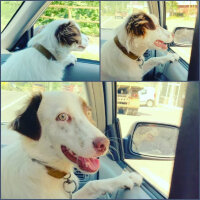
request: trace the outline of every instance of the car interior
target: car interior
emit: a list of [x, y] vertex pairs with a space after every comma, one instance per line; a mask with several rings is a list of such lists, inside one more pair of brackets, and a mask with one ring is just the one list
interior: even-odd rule
[[[194, 80], [198, 80], [194, 78], [193, 77], [195, 73], [197, 77], [198, 76], [200, 75], [196, 73], [196, 69], [199, 65], [199, 61], [195, 55], [199, 52], [199, 37], [197, 36], [199, 29], [198, 18], [199, 20], [199, 15], [197, 12], [196, 21], [196, 26], [194, 30], [193, 44], [185, 45], [187, 44], [181, 43], [183, 44], [177, 43], [175, 44], [174, 42], [168, 45], [168, 52], [174, 53], [174, 52], [171, 47], [172, 46], [180, 47], [184, 48], [185, 47], [192, 46], [192, 50], [195, 49], [195, 53], [194, 50], [193, 50], [191, 54], [191, 58], [189, 63], [184, 60], [180, 55], [180, 57], [179, 61], [173, 62], [175, 63], [167, 62], [166, 64], [162, 65], [156, 66], [150, 71], [146, 73], [143, 77], [143, 81], [181, 81]], [[155, 15], [159, 20], [161, 26], [167, 29], [166, 20], [166, 2], [164, 1], [148, 1], [148, 8], [150, 13]], [[113, 29], [105, 28], [101, 28], [101, 45], [102, 45], [108, 40], [113, 38]], [[153, 57], [157, 57], [166, 55], [167, 52], [165, 52], [157, 50], [147, 50], [144, 55], [146, 61], [147, 60]], [[176, 34], [175, 30], [177, 30], [175, 28], [174, 33], [175, 34]], [[177, 23], [177, 28], [179, 28], [178, 25]], [[184, 28], [187, 29], [187, 27]]]
[[[163, 65], [156, 66], [143, 77], [143, 81], [147, 84], [151, 81], [156, 85], [156, 81], [188, 81], [184, 98], [183, 113], [180, 122], [180, 126], [172, 122], [166, 123], [158, 122], [147, 115], [148, 120], [136, 120], [131, 126], [126, 136], [122, 138], [122, 130], [123, 122], [118, 118], [119, 110], [117, 105], [118, 89], [117, 82], [98, 82], [100, 79], [100, 61], [78, 58], [77, 63], [66, 67], [64, 72], [63, 81], [84, 81], [84, 85], [89, 106], [91, 107], [92, 115], [97, 127], [110, 139], [110, 145], [108, 153], [104, 156], [100, 158], [100, 168], [98, 172], [94, 174], [85, 174], [76, 168], [74, 172], [80, 180], [79, 189], [83, 187], [88, 181], [113, 178], [123, 173], [124, 171], [141, 173], [127, 162], [127, 160], [136, 160], [174, 161], [172, 172], [172, 177], [168, 196], [153, 185], [150, 181], [143, 177], [143, 181], [141, 186], [134, 186], [133, 190], [127, 189], [120, 189], [112, 193], [106, 193], [97, 199], [195, 199], [199, 199], [199, 96], [200, 83], [195, 81], [199, 80], [199, 11], [197, 12], [195, 28], [191, 29], [194, 33], [193, 40], [191, 44], [178, 43], [174, 42], [169, 45], [168, 52], [174, 52], [173, 47], [192, 47], [190, 62], [188, 62], [180, 56], [180, 60], [173, 63], [169, 62]], [[34, 29], [34, 24], [51, 2], [49, 1], [24, 1], [1, 34], [1, 65], [7, 60], [12, 53], [25, 48], [29, 40], [33, 37]], [[173, 130], [174, 137], [177, 137], [177, 141], [174, 154], [158, 156], [144, 155], [132, 149], [137, 148], [134, 142], [133, 138], [137, 136], [137, 130], [147, 126], [156, 127], [163, 131]], [[166, 1], [148, 1], [149, 12], [157, 16], [160, 22], [161, 26], [167, 29], [166, 16]], [[113, 37], [113, 29], [101, 28], [101, 45]], [[145, 59], [162, 56], [167, 53], [156, 50], [147, 50], [144, 55]], [[1, 134], [1, 149], [13, 142], [7, 140], [3, 134]], [[138, 91], [144, 87], [137, 86], [138, 90], [134, 91], [134, 98], [138, 100], [137, 110], [141, 106], [139, 100]], [[1, 121], [1, 132], [6, 129], [9, 121]], [[7, 105], [2, 105], [1, 114], [3, 112]], [[181, 28], [177, 23], [177, 28], [174, 33]], [[9, 100], [10, 106], [15, 104]], [[137, 112], [131, 115], [139, 115]], [[130, 84], [125, 81], [125, 85]], [[126, 94], [123, 90], [121, 93]], [[26, 12], [26, 17], [23, 16]]]
[[[112, 178], [118, 176], [124, 171], [130, 171], [128, 172], [136, 171], [123, 159], [156, 159], [150, 156], [145, 157], [139, 154], [136, 154], [130, 150], [131, 144], [131, 139], [134, 135], [135, 131], [129, 133], [125, 138], [121, 139], [121, 125], [119, 120], [117, 117], [117, 110], [116, 106], [117, 90], [116, 83], [108, 82], [86, 82], [86, 87], [89, 103], [93, 112], [93, 117], [96, 122], [98, 128], [104, 132], [111, 142], [109, 151], [107, 155], [108, 156], [100, 157], [101, 168], [96, 174], [84, 174], [75, 168], [75, 174], [79, 177], [80, 183], [80, 188], [84, 186], [88, 181], [102, 179]], [[198, 168], [194, 167], [197, 165], [187, 165], [187, 163], [198, 163], [198, 154], [196, 153], [198, 150], [198, 131], [199, 127], [198, 122], [199, 116], [199, 112], [197, 112], [199, 95], [199, 83], [191, 82], [188, 85], [180, 130], [179, 134], [172, 180], [170, 193], [170, 197], [175, 199], [188, 196], [189, 197], [198, 197]], [[159, 191], [148, 181], [144, 178], [141, 187], [134, 187], [133, 190], [121, 189], [111, 194], [106, 193], [106, 194], [100, 197], [100, 199], [165, 199], [167, 197]], [[153, 123], [151, 119], [148, 121], [137, 121], [130, 130], [135, 130], [135, 127], [147, 123]], [[157, 126], [167, 126], [171, 128], [180, 128], [170, 124], [157, 124]], [[4, 143], [4, 138], [2, 138], [2, 148], [6, 145], [10, 145]], [[1, 128], [5, 127], [7, 123], [2, 123]], [[168, 157], [160, 159], [174, 159]], [[115, 138], [119, 138], [116, 140], [112, 140]], [[194, 98], [198, 101], [193, 101]], [[189, 136], [190, 140], [187, 140]], [[180, 168], [184, 170], [179, 170]], [[192, 173], [187, 173], [189, 171]]]
[[[26, 1], [20, 6], [16, 13], [12, 18], [3, 31], [1, 37], [1, 65], [7, 60], [11, 53], [25, 48], [28, 42], [33, 35], [34, 24], [51, 2], [49, 1]], [[73, 65], [66, 66], [63, 77], [63, 81], [71, 81], [69, 80], [78, 81], [96, 81], [100, 80], [99, 71], [100, 73], [99, 61], [78, 58], [77, 63]], [[26, 17], [24, 17], [24, 13], [26, 13]]]

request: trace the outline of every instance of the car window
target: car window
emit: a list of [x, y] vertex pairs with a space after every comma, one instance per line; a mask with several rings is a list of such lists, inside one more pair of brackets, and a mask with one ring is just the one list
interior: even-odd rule
[[22, 4], [24, 2], [22, 1], [1, 1], [1, 32], [2, 32], [11, 19], [15, 14], [16, 12]]
[[[166, 23], [168, 30], [172, 32], [176, 27], [184, 27], [195, 28], [195, 23], [197, 14], [198, 4], [197, 6], [197, 1], [166, 1]], [[188, 63], [190, 62], [191, 51], [191, 47], [171, 47], [172, 49]], [[193, 38], [193, 34], [191, 37]]]
[[[176, 128], [180, 126], [184, 102], [186, 91], [187, 83], [183, 82], [139, 82], [129, 83], [131, 82], [117, 82], [117, 117], [120, 121], [122, 138], [125, 138], [130, 133], [134, 132], [132, 140], [132, 151], [138, 154], [150, 156], [167, 157], [171, 157], [175, 152], [179, 129]], [[159, 191], [167, 198], [169, 193], [174, 161], [173, 157], [171, 160], [135, 159], [125, 159], [125, 162], [137, 171]], [[136, 128], [132, 130], [133, 124], [137, 124]], [[161, 125], [166, 124], [171, 126]]]
[[[88, 102], [88, 93], [86, 87], [86, 83], [84, 82], [2, 82], [1, 85], [1, 125], [3, 124], [7, 125], [9, 121], [10, 123], [16, 116], [16, 112], [22, 108], [25, 104], [24, 104], [27, 100], [29, 96], [33, 93], [48, 91], [53, 91], [57, 90], [62, 91], [68, 91], [76, 93]], [[2, 139], [2, 144], [6, 144], [12, 139], [7, 135], [3, 135], [3, 134], [7, 132], [8, 131], [2, 131]]]
[[72, 52], [79, 58], [83, 58], [93, 60], [99, 60], [99, 2], [97, 1], [53, 1], [44, 12], [37, 21], [34, 26], [35, 35], [44, 25], [45, 25], [56, 19], [72, 19], [76, 21], [79, 25], [81, 29], [81, 32], [85, 34], [89, 37], [89, 46], [83, 51], [85, 52]]
[[[147, 1], [102, 1], [101, 4], [101, 30], [102, 28], [101, 37], [102, 38], [106, 40], [107, 40], [110, 34], [110, 30], [112, 30], [116, 28], [121, 24], [124, 22], [125, 18], [134, 12], [143, 11], [147, 13], [149, 13], [149, 9]], [[102, 31], [105, 30], [109, 30], [109, 32], [107, 31]]]

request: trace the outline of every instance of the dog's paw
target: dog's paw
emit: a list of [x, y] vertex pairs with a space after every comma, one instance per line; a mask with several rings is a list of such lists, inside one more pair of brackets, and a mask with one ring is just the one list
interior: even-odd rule
[[123, 184], [121, 188], [131, 189], [129, 190], [134, 189], [132, 188], [136, 185], [139, 186], [141, 185], [143, 180], [142, 176], [134, 172], [131, 173], [127, 172], [122, 172], [124, 173], [120, 176], [121, 180], [126, 181]]
[[174, 62], [174, 61], [178, 61], [180, 57], [176, 54], [174, 53], [168, 53], [167, 57], [168, 56], [169, 57], [169, 61]]
[[68, 66], [72, 65], [70, 64], [74, 65], [76, 65], [74, 64], [78, 61], [77, 60], [76, 56], [75, 56], [71, 54], [70, 53], [67, 57], [66, 62], [65, 60], [65, 65]]
[[70, 63], [74, 65], [76, 65], [74, 64], [78, 61], [77, 60], [76, 56], [75, 56], [71, 54], [70, 55]]

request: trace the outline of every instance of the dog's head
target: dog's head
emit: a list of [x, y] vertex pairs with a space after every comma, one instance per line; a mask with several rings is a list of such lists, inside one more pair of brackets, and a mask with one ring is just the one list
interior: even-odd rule
[[31, 46], [38, 42], [42, 42], [46, 44], [47, 46], [47, 42], [52, 44], [50, 45], [57, 49], [58, 49], [59, 46], [61, 49], [66, 48], [70, 51], [83, 51], [88, 45], [89, 38], [85, 35], [81, 33], [80, 28], [76, 22], [72, 20], [65, 19], [63, 20], [57, 20], [53, 21], [45, 26], [43, 26], [39, 32], [30, 40], [28, 45]]
[[[106, 154], [109, 147], [109, 141], [100, 130], [95, 127], [92, 118], [91, 110], [83, 99], [72, 93], [68, 92], [49, 92], [41, 94], [32, 97], [25, 108], [11, 124], [11, 128], [25, 136], [26, 144], [35, 149], [30, 156], [47, 162], [64, 160], [64, 161], [72, 163], [81, 170], [85, 172], [92, 173], [96, 172], [99, 168], [99, 162], [98, 157]], [[37, 152], [35, 155], [34, 151]]]
[[125, 34], [127, 38], [126, 44], [128, 48], [127, 49], [131, 50], [131, 46], [134, 44], [136, 46], [149, 49], [164, 50], [168, 49], [167, 48], [167, 43], [171, 43], [173, 41], [173, 37], [171, 33], [160, 26], [157, 18], [153, 15], [147, 15], [146, 13], [140, 12], [141, 13], [131, 15], [127, 20], [123, 26], [124, 26], [125, 30]]
[[60, 21], [59, 25], [57, 26], [57, 21], [56, 24], [55, 36], [57, 40], [57, 41], [61, 46], [65, 46], [70, 47], [72, 51], [77, 51], [75, 50], [81, 51], [85, 49], [87, 47], [88, 43], [88, 37], [85, 35], [81, 33], [80, 28], [74, 21], [70, 20], [67, 22]]

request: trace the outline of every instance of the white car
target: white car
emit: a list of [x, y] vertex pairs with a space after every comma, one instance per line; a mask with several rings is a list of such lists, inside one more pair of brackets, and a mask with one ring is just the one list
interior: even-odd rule
[[155, 100], [156, 96], [155, 89], [154, 87], [144, 87], [142, 90], [138, 91], [138, 93], [140, 101], [140, 105], [145, 105], [149, 107], [151, 107], [155, 105]]

